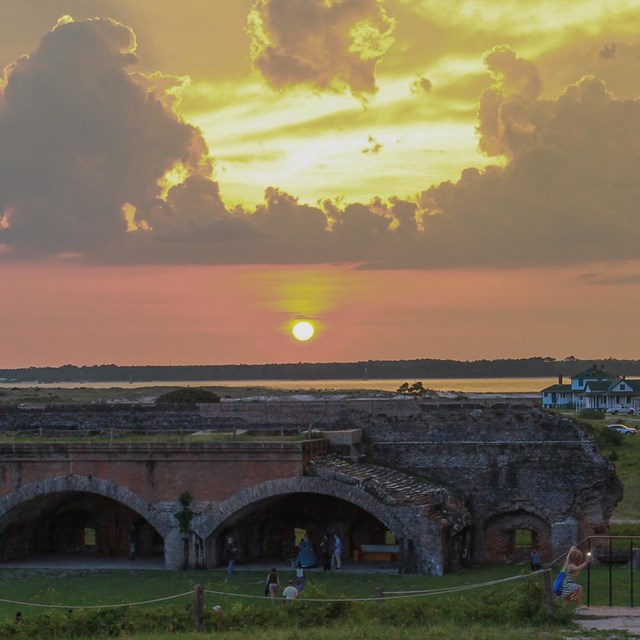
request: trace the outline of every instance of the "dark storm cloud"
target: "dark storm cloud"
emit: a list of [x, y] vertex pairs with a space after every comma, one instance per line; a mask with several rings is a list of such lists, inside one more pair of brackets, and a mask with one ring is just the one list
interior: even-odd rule
[[192, 171], [199, 170], [205, 147], [196, 129], [180, 121], [160, 96], [173, 80], [159, 76], [148, 78], [128, 72], [128, 68], [137, 61], [135, 35], [130, 29], [112, 20], [98, 19], [76, 22], [65, 18], [43, 38], [38, 49], [31, 55], [22, 57], [6, 68], [0, 115], [0, 215], [5, 229], [0, 232], [0, 241], [23, 255], [91, 251], [121, 237], [126, 227], [122, 211], [123, 204], [138, 206], [159, 194], [158, 180], [177, 163], [183, 163]]
[[[431, 186], [417, 184], [415, 197], [347, 203], [327, 197], [321, 204], [309, 205], [275, 185], [266, 188], [264, 202], [252, 209], [228, 208], [216, 182], [211, 179], [211, 160], [199, 131], [178, 117], [173, 92], [180, 80], [158, 74], [147, 76], [134, 72], [136, 38], [130, 29], [112, 20], [97, 19], [78, 22], [63, 20], [43, 39], [37, 51], [10, 64], [0, 87], [0, 242], [3, 258], [61, 253], [84, 255], [85, 260], [115, 263], [359, 263], [365, 268], [488, 266], [521, 266], [635, 259], [640, 228], [637, 185], [640, 162], [640, 100], [617, 100], [597, 77], [584, 77], [568, 87], [555, 99], [541, 99], [542, 81], [535, 66], [504, 46], [491, 50], [485, 60], [494, 84], [480, 95], [477, 130], [480, 148], [501, 165], [465, 169], [458, 180]], [[165, 192], [160, 185], [165, 174], [178, 165], [185, 178]], [[376, 1], [323, 4], [327, 6], [347, 5], [360, 16], [370, 15]], [[279, 3], [265, 0], [257, 5], [274, 9]], [[302, 28], [304, 21], [295, 13], [292, 25]], [[370, 137], [370, 152], [380, 143]]]

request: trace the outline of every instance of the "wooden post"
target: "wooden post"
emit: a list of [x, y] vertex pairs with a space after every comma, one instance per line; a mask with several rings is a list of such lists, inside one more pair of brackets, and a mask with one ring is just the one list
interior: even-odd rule
[[550, 617], [553, 611], [553, 596], [551, 580], [551, 569], [544, 570], [544, 584], [545, 596], [546, 608], [547, 616]]
[[202, 585], [198, 584], [195, 586], [194, 597], [194, 618], [195, 626], [196, 630], [200, 632], [204, 631], [203, 618], [203, 589]]

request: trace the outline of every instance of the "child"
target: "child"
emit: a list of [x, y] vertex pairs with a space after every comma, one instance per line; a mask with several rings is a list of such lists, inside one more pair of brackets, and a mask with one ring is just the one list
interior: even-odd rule
[[305, 578], [304, 574], [304, 570], [300, 561], [298, 561], [296, 571], [296, 587], [298, 594], [301, 593], [304, 587]]
[[582, 606], [582, 586], [576, 583], [575, 580], [581, 571], [591, 563], [592, 559], [591, 554], [588, 554], [587, 558], [583, 563], [583, 554], [573, 545], [568, 554], [564, 565], [565, 575], [561, 596], [567, 601], [572, 601], [576, 603], [576, 612], [582, 611], [587, 608]]

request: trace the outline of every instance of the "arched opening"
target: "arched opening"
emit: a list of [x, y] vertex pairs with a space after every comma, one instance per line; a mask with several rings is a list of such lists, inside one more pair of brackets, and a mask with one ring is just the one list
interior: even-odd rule
[[485, 560], [492, 562], [515, 563], [529, 563], [531, 551], [534, 547], [539, 551], [543, 560], [549, 559], [551, 554], [550, 535], [550, 525], [538, 516], [523, 510], [500, 514], [488, 520], [485, 525]]
[[130, 507], [110, 498], [98, 494], [75, 491], [64, 491], [46, 494], [21, 502], [10, 509], [0, 518], [0, 562], [57, 556], [59, 559], [84, 558], [103, 559], [114, 558], [129, 559], [131, 534], [135, 531], [137, 558], [163, 558], [164, 542], [162, 537], [151, 524]]
[[[342, 562], [374, 562], [391, 566], [397, 565], [399, 553], [382, 553], [377, 557], [368, 557], [360, 552], [363, 545], [397, 546], [399, 541], [395, 532], [369, 512], [357, 505], [343, 499], [328, 495], [301, 492], [276, 495], [245, 505], [233, 513], [211, 533], [209, 541], [215, 548], [216, 565], [225, 562], [224, 545], [230, 536], [239, 550], [237, 562], [255, 562], [296, 564], [299, 559], [307, 566], [322, 566], [321, 540], [326, 533], [331, 540], [337, 532], [342, 541]], [[307, 540], [312, 551], [316, 561], [311, 564], [305, 560], [309, 556], [300, 554], [303, 537]]]

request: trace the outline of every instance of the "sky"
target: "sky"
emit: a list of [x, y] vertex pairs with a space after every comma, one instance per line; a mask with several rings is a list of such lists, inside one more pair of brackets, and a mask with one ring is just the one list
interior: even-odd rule
[[[0, 340], [0, 369], [36, 366], [325, 362], [433, 358], [467, 360], [529, 357], [640, 358], [640, 336], [635, 328], [640, 299], [640, 0], [455, 0], [73, 0], [0, 0]], [[297, 341], [290, 330], [299, 319], [310, 322], [316, 331], [309, 341]]]

